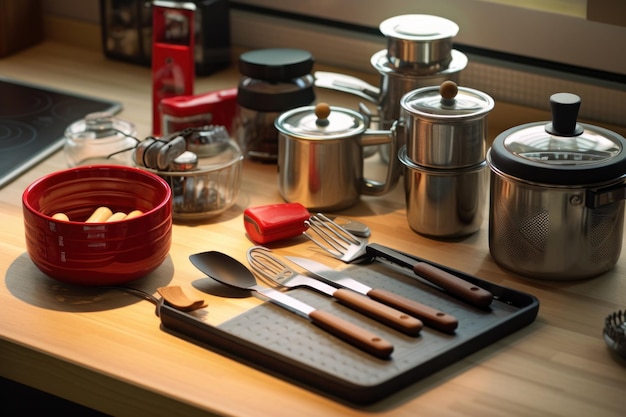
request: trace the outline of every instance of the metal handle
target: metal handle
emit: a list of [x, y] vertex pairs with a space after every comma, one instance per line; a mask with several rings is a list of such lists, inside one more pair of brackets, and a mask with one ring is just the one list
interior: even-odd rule
[[337, 290], [333, 293], [333, 297], [343, 304], [376, 320], [406, 334], [414, 336], [418, 335], [423, 327], [422, 321], [410, 315], [370, 298], [351, 290], [342, 288]]
[[342, 92], [358, 96], [370, 102], [378, 104], [380, 93], [380, 89], [371, 85], [364, 81], [352, 76], [337, 73], [321, 71], [317, 71], [313, 74], [315, 79], [315, 86], [319, 88], [324, 88]]
[[398, 309], [421, 319], [427, 326], [449, 333], [454, 332], [458, 325], [458, 320], [453, 316], [418, 302], [388, 291], [381, 289], [372, 289], [366, 294], [371, 298], [387, 305]]
[[[361, 186], [361, 193], [365, 195], [380, 196], [390, 191], [397, 183], [400, 176], [400, 170], [396, 169], [399, 162], [397, 157], [390, 158], [387, 167], [386, 179], [384, 183], [365, 178], [362, 179]], [[361, 135], [361, 147], [375, 145], [390, 144], [390, 155], [397, 156], [397, 147], [399, 135], [398, 131], [404, 128], [403, 124], [395, 121], [390, 130], [367, 130]]]
[[394, 347], [391, 343], [379, 336], [360, 327], [338, 317], [322, 310], [315, 310], [308, 315], [312, 322], [319, 327], [357, 347], [377, 357], [385, 359], [389, 357], [393, 351]]

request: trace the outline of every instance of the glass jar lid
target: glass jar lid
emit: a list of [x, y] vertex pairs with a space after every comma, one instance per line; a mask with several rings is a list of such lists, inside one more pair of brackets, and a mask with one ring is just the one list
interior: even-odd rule
[[242, 75], [257, 79], [274, 82], [282, 81], [286, 81], [309, 74], [313, 67], [314, 61], [312, 54], [306, 50], [286, 48], [270, 48], [250, 51], [241, 54], [238, 62], [240, 71]]
[[558, 93], [550, 97], [553, 121], [530, 123], [512, 128], [502, 133], [495, 139], [490, 152], [491, 163], [497, 169], [509, 175], [522, 179], [535, 182], [558, 185], [572, 185], [597, 184], [615, 180], [626, 174], [626, 139], [614, 132], [603, 128], [576, 122], [581, 98], [571, 93]]
[[475, 118], [484, 116], [494, 108], [494, 100], [488, 95], [477, 90], [463, 87], [459, 87], [452, 81], [445, 81], [439, 86], [433, 86], [421, 88], [408, 93], [403, 96], [400, 103], [401, 107], [410, 114], [431, 119], [447, 120], [452, 119], [458, 120]]
[[280, 115], [276, 120], [275, 125], [279, 132], [292, 137], [309, 140], [317, 140], [340, 139], [360, 134], [366, 130], [366, 126], [365, 117], [358, 112], [348, 109], [339, 107], [331, 106], [325, 103], [319, 103], [315, 106], [307, 106], [294, 109]]
[[115, 138], [123, 138], [136, 135], [136, 130], [133, 123], [115, 118], [112, 114], [104, 112], [89, 113], [84, 118], [73, 123], [66, 128], [65, 134], [66, 138], [77, 140]]

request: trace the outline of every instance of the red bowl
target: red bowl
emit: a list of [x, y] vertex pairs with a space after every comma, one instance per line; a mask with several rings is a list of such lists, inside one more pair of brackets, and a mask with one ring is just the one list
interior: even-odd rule
[[[27, 251], [34, 264], [44, 273], [52, 278], [67, 283], [92, 286], [121, 284], [144, 276], [156, 269], [167, 257], [171, 245], [172, 219], [171, 189], [165, 181], [156, 175], [136, 168], [113, 165], [97, 165], [72, 168], [47, 175], [35, 181], [24, 191], [22, 199]], [[108, 206], [113, 212], [120, 211], [127, 213], [137, 209], [144, 213], [137, 217], [108, 223], [87, 223], [83, 222], [99, 206]], [[52, 219], [52, 215], [59, 212], [65, 213], [71, 221]]]

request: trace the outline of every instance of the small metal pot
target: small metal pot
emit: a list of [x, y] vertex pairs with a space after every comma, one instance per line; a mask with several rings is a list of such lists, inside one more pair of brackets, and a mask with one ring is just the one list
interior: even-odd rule
[[449, 238], [465, 236], [476, 232], [481, 226], [487, 199], [487, 185], [489, 172], [485, 161], [470, 167], [454, 170], [425, 168], [414, 163], [407, 155], [405, 145], [398, 152], [398, 158], [405, 167], [404, 179], [407, 221], [414, 231], [425, 236], [440, 238]]
[[576, 122], [580, 101], [579, 96], [560, 92], [551, 97], [553, 116], [552, 122], [531, 123], [512, 128], [498, 135], [488, 153], [487, 159], [491, 169], [491, 191], [489, 218], [489, 246], [492, 257], [500, 265], [514, 272], [534, 278], [565, 280], [588, 278], [602, 274], [613, 267], [621, 254], [624, 218], [624, 197], [626, 193], [626, 139], [606, 129]]
[[486, 153], [487, 116], [494, 106], [494, 100], [487, 94], [470, 88], [458, 87], [453, 81], [447, 81], [438, 86], [425, 87], [405, 94], [400, 101], [402, 119], [406, 126], [406, 154], [414, 163], [424, 167], [450, 169], [470, 167], [483, 162]]
[[320, 102], [317, 106], [305, 106], [285, 112], [276, 120], [275, 125], [279, 133], [278, 162], [278, 183], [281, 196], [288, 202], [298, 202], [309, 209], [322, 210], [338, 210], [354, 205], [362, 194], [378, 196], [387, 193], [397, 184], [398, 178], [395, 159], [387, 164], [387, 174], [384, 184], [364, 177], [364, 162], [363, 147], [373, 145], [390, 144], [392, 149], [396, 149], [397, 134], [395, 128], [385, 131], [367, 129], [366, 117], [353, 110], [337, 107], [332, 107]]

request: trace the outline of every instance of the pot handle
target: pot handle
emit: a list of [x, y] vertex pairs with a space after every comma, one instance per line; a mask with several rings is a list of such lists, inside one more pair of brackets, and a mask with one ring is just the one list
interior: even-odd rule
[[585, 203], [586, 207], [592, 209], [607, 205], [622, 199], [626, 199], [626, 183], [621, 183], [621, 184], [596, 190], [586, 190]]
[[370, 102], [377, 104], [379, 103], [380, 89], [369, 84], [355, 77], [337, 73], [321, 71], [316, 71], [314, 74], [314, 83], [316, 87], [329, 89], [344, 92], [358, 96]]
[[393, 157], [389, 158], [387, 165], [387, 170], [385, 182], [383, 183], [371, 179], [363, 178], [361, 182], [361, 194], [366, 195], [379, 196], [385, 194], [393, 189], [397, 183], [400, 176], [400, 171], [397, 167], [399, 163], [397, 156], [397, 151], [398, 137], [403, 134], [404, 125], [395, 120], [390, 130], [378, 130], [368, 129], [362, 134], [360, 144], [362, 147], [376, 145], [390, 144], [390, 153]]

